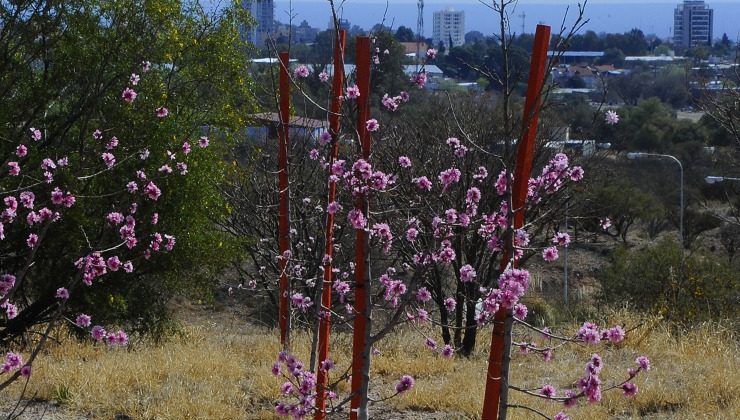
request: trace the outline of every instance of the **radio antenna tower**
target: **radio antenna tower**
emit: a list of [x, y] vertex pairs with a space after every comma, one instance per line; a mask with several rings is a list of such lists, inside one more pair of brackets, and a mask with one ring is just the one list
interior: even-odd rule
[[423, 32], [424, 26], [423, 22], [423, 18], [424, 0], [418, 0], [417, 9], [418, 7], [417, 22], [417, 27], [416, 42], [417, 46], [416, 57], [416, 71], [418, 72], [420, 56], [421, 54], [421, 44], [424, 37]]

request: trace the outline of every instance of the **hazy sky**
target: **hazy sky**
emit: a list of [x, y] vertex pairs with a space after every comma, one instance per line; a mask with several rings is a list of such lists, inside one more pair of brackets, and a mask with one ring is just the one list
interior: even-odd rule
[[[599, 32], [624, 32], [636, 27], [647, 33], [654, 33], [662, 37], [670, 36], [673, 24], [673, 10], [680, 0], [589, 0], [585, 16], [591, 20], [584, 30], [590, 29]], [[343, 16], [351, 22], [367, 29], [382, 20], [387, 6], [386, 24], [395, 27], [403, 25], [416, 29], [417, 0], [339, 0], [335, 0], [335, 4], [344, 4]], [[533, 32], [536, 23], [544, 23], [559, 28], [567, 5], [571, 6], [571, 17], [578, 1], [560, 0], [520, 0], [517, 8], [511, 12], [512, 28], [515, 32], [520, 32], [524, 22], [526, 32]], [[476, 0], [425, 0], [424, 18], [425, 35], [431, 36], [432, 18], [433, 11], [451, 7], [466, 11], [466, 31], [478, 30], [488, 35], [495, 29], [495, 18], [489, 9]], [[329, 0], [275, 0], [275, 19], [287, 23], [291, 4], [296, 25], [305, 19], [313, 26], [326, 28], [329, 20]], [[740, 0], [708, 0], [707, 4], [715, 9], [715, 22], [714, 37], [720, 37], [724, 32], [734, 39], [740, 38]], [[521, 13], [527, 15], [522, 21]]]

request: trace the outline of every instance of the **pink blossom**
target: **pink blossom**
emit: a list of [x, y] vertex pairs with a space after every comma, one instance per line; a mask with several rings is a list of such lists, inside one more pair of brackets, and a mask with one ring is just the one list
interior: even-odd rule
[[133, 103], [136, 98], [138, 94], [132, 89], [128, 87], [126, 87], [123, 91], [121, 95], [122, 99], [129, 104]]
[[151, 63], [148, 61], [144, 61], [141, 63], [142, 71], [142, 72], [146, 73], [147, 72], [151, 69]]
[[118, 138], [117, 137], [113, 136], [105, 146], [107, 150], [111, 150], [118, 146], [119, 142]]
[[131, 181], [126, 184], [126, 188], [129, 193], [133, 193], [137, 191], [138, 191], [138, 185], [135, 181]]
[[312, 305], [311, 299], [310, 298], [299, 293], [296, 293], [291, 296], [291, 300], [292, 304], [300, 309], [304, 312]]
[[506, 170], [502, 170], [499, 174], [495, 184], [496, 191], [499, 196], [505, 194], [507, 188], [508, 180], [508, 175]]
[[24, 157], [27, 155], [28, 151], [27, 147], [25, 145], [21, 144], [22, 145], [17, 146], [16, 151], [17, 152], [15, 152], [18, 157]]
[[427, 81], [427, 75], [425, 71], [421, 71], [421, 72], [415, 75], [414, 75], [410, 78], [410, 82], [415, 85], [418, 89], [423, 89]]
[[543, 259], [547, 262], [552, 262], [558, 259], [559, 257], [558, 249], [557, 248], [553, 246], [554, 247], [548, 247], [543, 250], [542, 255]]
[[32, 367], [29, 365], [24, 365], [20, 370], [20, 375], [25, 378], [31, 377], [30, 376], [32, 371]]
[[364, 215], [362, 211], [358, 209], [352, 209], [348, 214], [348, 220], [352, 226], [356, 229], [364, 229], [367, 223]]
[[103, 137], [100, 129], [96, 129], [93, 133], [92, 135], [95, 140], [99, 140]]
[[352, 85], [347, 87], [346, 92], [346, 97], [349, 99], [355, 99], [359, 97], [360, 97], [360, 91], [358, 86], [356, 85]]
[[176, 167], [180, 175], [186, 175], [188, 172], [188, 166], [186, 163], [182, 162], [178, 162], [176, 165]]
[[561, 411], [562, 412], [558, 412], [553, 418], [553, 420], [570, 420], [570, 417], [565, 413]]
[[310, 71], [307, 66], [303, 65], [299, 65], [294, 71], [294, 77], [297, 78], [305, 78], [309, 76], [310, 72]]
[[129, 273], [133, 272], [134, 267], [131, 261], [127, 261], [123, 264], [123, 268], [126, 273]]
[[189, 144], [190, 143], [186, 141], [182, 144], [182, 148], [183, 154], [188, 155], [191, 151], [191, 145]]
[[370, 119], [366, 121], [366, 129], [371, 132], [376, 132], [379, 128], [379, 124], [377, 120], [375, 119]]
[[403, 168], [408, 168], [412, 166], [412, 164], [410, 158], [406, 156], [400, 156], [398, 159], [398, 164]]
[[198, 144], [200, 148], [207, 148], [209, 145], [209, 140], [207, 136], [201, 136], [198, 141]]
[[570, 243], [571, 242], [570, 235], [566, 232], [557, 232], [553, 237], [551, 241], [552, 241], [552, 243], [557, 245], [567, 247]]
[[62, 287], [61, 287], [56, 290], [56, 292], [55, 297], [65, 300], [69, 298], [69, 292], [66, 288]]
[[605, 121], [607, 125], [614, 125], [618, 123], [619, 121], [619, 115], [613, 110], [609, 110], [605, 112]]
[[410, 99], [410, 94], [406, 91], [402, 91], [399, 93], [399, 97], [400, 97], [402, 102], [408, 102]]
[[645, 356], [641, 356], [637, 358], [636, 357], [635, 364], [636, 362], [639, 366], [641, 370], [649, 371], [650, 369], [650, 363], [649, 359]]
[[392, 112], [397, 110], [400, 102], [402, 100], [400, 96], [395, 97], [391, 97], [387, 94], [385, 94], [381, 100], [382, 105], [387, 109]]
[[438, 49], [430, 48], [426, 51], [426, 56], [431, 60], [435, 59], [437, 55], [438, 51], [436, 50]]
[[102, 340], [106, 337], [106, 333], [105, 329], [101, 326], [97, 325], [92, 328], [91, 332], [91, 336], [94, 340], [99, 342]]
[[526, 318], [528, 313], [528, 309], [525, 304], [517, 303], [513, 308], [513, 315], [517, 318], [521, 320], [527, 319]]
[[309, 153], [309, 158], [312, 160], [318, 160], [319, 156], [319, 151], [316, 149], [312, 149]]
[[107, 214], [106, 219], [108, 222], [114, 225], [117, 225], [122, 223], [124, 219], [123, 215], [119, 212], [112, 212]]
[[612, 224], [610, 219], [608, 218], [603, 218], [602, 220], [601, 218], [599, 223], [602, 229], [607, 231]]
[[441, 172], [438, 177], [443, 186], [442, 192], [445, 192], [450, 185], [459, 181], [460, 179], [461, 173], [459, 169], [453, 167], [448, 169]]
[[342, 206], [338, 203], [336, 201], [332, 201], [327, 207], [327, 212], [330, 214], [334, 214], [342, 210]]
[[325, 131], [320, 134], [318, 143], [323, 146], [328, 144], [332, 139], [332, 138], [331, 134], [327, 131]]
[[116, 256], [112, 256], [107, 259], [107, 265], [110, 270], [114, 272], [119, 270], [121, 264], [120, 259]]
[[25, 208], [29, 209], [33, 209], [34, 205], [35, 195], [33, 192], [29, 191], [24, 191], [20, 193], [20, 198], [21, 202]]
[[396, 393], [401, 394], [406, 392], [412, 389], [415, 383], [414, 378], [409, 375], [403, 375], [395, 387]]
[[638, 391], [638, 387], [636, 384], [629, 382], [622, 384], [622, 388], [623, 392], [626, 397], [631, 397], [636, 395]]
[[414, 242], [415, 241], [417, 237], [419, 232], [418, 231], [415, 227], [410, 227], [406, 232], [406, 240], [410, 242]]
[[16, 306], [6, 301], [5, 303], [6, 315], [8, 319], [14, 319], [18, 314], [18, 310]]
[[27, 238], [26, 242], [28, 247], [31, 248], [35, 248], [35, 247], [38, 243], [39, 239], [38, 235], [34, 233], [31, 233]]
[[584, 176], [584, 171], [582, 167], [580, 166], [575, 166], [571, 168], [570, 167], [570, 172], [569, 176], [571, 180], [572, 181], [577, 182], [582, 180]]
[[14, 176], [18, 176], [20, 173], [21, 168], [20, 167], [19, 163], [14, 161], [12, 161], [8, 163], [9, 170], [8, 171], [9, 175]]
[[329, 80], [329, 76], [327, 72], [323, 71], [319, 74], [319, 80], [322, 82], [326, 82]]
[[540, 394], [548, 398], [552, 398], [556, 395], [556, 391], [554, 386], [547, 384], [548, 385], [544, 385], [540, 391]]
[[116, 160], [114, 155], [110, 153], [106, 152], [101, 155], [101, 157], [107, 168], [110, 168], [115, 165]]
[[417, 299], [418, 300], [425, 303], [431, 300], [432, 297], [430, 292], [429, 292], [427, 288], [423, 287], [418, 290], [416, 295]]
[[40, 141], [42, 137], [42, 135], [41, 131], [33, 127], [32, 127], [29, 129], [31, 133], [31, 138], [35, 141]]
[[416, 187], [421, 190], [431, 191], [432, 187], [432, 182], [425, 176], [420, 176], [422, 177], [415, 178], [411, 181], [416, 185]]
[[143, 193], [151, 200], [156, 201], [161, 195], [161, 191], [151, 180], [144, 188]]
[[437, 348], [437, 344], [436, 341], [431, 338], [427, 337], [425, 340], [425, 346], [432, 350], [436, 349]]
[[470, 204], [478, 203], [481, 198], [481, 194], [480, 190], [476, 187], [473, 187], [469, 188], [466, 194], [466, 202]]
[[462, 266], [459, 271], [460, 275], [460, 281], [464, 283], [473, 281], [477, 275], [476, 271], [474, 269], [471, 265], [467, 264], [463, 266]]
[[440, 353], [443, 358], [448, 359], [452, 358], [454, 354], [454, 349], [453, 347], [449, 345], [445, 345]]
[[606, 337], [610, 342], [615, 343], [619, 343], [623, 341], [625, 337], [625, 332], [623, 328], [619, 326], [614, 326], [616, 327], [611, 328], [606, 331]]
[[130, 76], [129, 80], [130, 84], [134, 86], [138, 85], [138, 84], [140, 80], [140, 76], [134, 73], [133, 72]]
[[451, 312], [455, 310], [457, 303], [455, 299], [451, 297], [449, 297], [444, 300], [444, 305], [447, 310], [447, 311]]
[[156, 108], [155, 113], [155, 115], [159, 118], [164, 118], [168, 116], [169, 112], [169, 110], [165, 107], [164, 106]]

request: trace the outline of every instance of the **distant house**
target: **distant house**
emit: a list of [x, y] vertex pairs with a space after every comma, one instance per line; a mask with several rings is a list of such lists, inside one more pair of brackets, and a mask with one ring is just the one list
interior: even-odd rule
[[[417, 42], [399, 42], [404, 47], [405, 51], [405, 56], [413, 60], [417, 58]], [[425, 57], [427, 49], [429, 48], [425, 42], [421, 42], [418, 46], [418, 58], [421, 59]]]
[[[246, 128], [247, 135], [255, 142], [263, 142], [278, 138], [278, 129], [280, 125], [280, 118], [278, 113], [259, 113], [250, 115], [249, 117], [260, 125], [251, 126]], [[293, 139], [315, 141], [327, 130], [327, 121], [321, 120], [294, 116], [290, 118], [289, 127], [289, 136]]]
[[566, 64], [571, 63], [586, 62], [590, 62], [603, 57], [606, 54], [602, 51], [568, 51], [562, 52], [554, 51], [550, 51], [547, 55], [551, 58], [557, 56], [559, 57], [559, 63], [563, 63]]

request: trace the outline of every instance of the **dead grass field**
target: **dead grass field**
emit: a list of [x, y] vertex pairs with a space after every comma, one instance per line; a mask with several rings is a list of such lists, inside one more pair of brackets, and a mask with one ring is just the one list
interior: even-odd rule
[[[270, 419], [281, 381], [269, 373], [278, 349], [275, 332], [249, 326], [224, 312], [196, 310], [196, 316], [189, 316], [181, 334], [161, 344], [135, 343], [128, 349], [112, 350], [70, 340], [51, 346], [36, 365], [27, 392], [40, 399], [57, 402], [63, 410], [52, 418], [102, 418], [167, 419]], [[606, 364], [602, 376], [607, 383], [622, 377], [637, 355], [649, 355], [654, 369], [636, 380], [641, 391], [630, 400], [615, 391], [606, 394], [601, 405], [580, 406], [568, 412], [575, 419], [649, 418], [654, 419], [740, 419], [740, 375], [737, 336], [718, 325], [695, 328], [679, 338], [671, 336], [665, 324], [653, 319], [631, 334], [624, 345], [600, 351]], [[401, 374], [412, 374], [417, 380], [416, 387], [405, 396], [392, 399], [376, 409], [374, 418], [397, 419], [436, 419], [479, 418], [489, 336], [481, 333], [477, 353], [468, 359], [445, 360], [424, 348], [422, 338], [411, 332], [401, 332], [383, 342], [379, 348], [381, 354], [373, 359], [373, 374], [376, 398], [388, 395]], [[575, 346], [559, 350], [551, 363], [544, 363], [539, 356], [514, 354], [512, 383], [533, 388], [549, 382], [561, 390], [576, 380], [593, 349]], [[332, 344], [332, 355], [340, 369], [348, 366], [351, 337], [337, 334]], [[561, 409], [557, 404], [532, 399], [512, 391], [513, 402], [528, 403], [552, 416]], [[612, 315], [609, 323], [636, 324], [640, 319], [625, 313]], [[305, 358], [309, 340], [302, 334], [293, 341], [298, 355]], [[512, 410], [510, 419], [537, 418], [521, 410]], [[20, 383], [2, 397], [7, 401], [20, 393]], [[347, 385], [340, 383], [340, 391], [347, 391]]]

